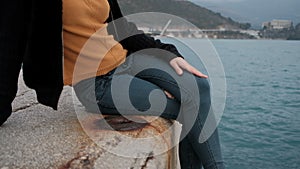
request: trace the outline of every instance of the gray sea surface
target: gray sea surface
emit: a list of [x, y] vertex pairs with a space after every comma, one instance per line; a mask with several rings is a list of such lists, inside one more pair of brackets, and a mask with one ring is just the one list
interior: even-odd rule
[[[300, 41], [268, 40], [214, 40], [210, 41], [201, 39], [180, 39], [181, 43], [200, 48], [195, 52], [199, 55], [209, 55], [210, 50], [206, 50], [207, 47], [202, 48], [201, 46], [210, 45], [215, 49], [223, 64], [226, 76], [227, 86], [226, 101], [225, 110], [219, 125], [219, 130], [224, 160], [228, 169], [300, 169], [300, 61]], [[189, 51], [181, 51], [189, 61], [193, 64], [200, 61], [194, 58], [189, 58]], [[202, 71], [206, 72], [205, 67], [198, 66]], [[166, 40], [169, 42], [173, 40]]]

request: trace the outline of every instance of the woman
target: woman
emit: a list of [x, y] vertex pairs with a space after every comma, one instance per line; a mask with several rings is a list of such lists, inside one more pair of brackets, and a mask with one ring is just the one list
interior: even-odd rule
[[[63, 0], [63, 17], [64, 59], [64, 81], [66, 85], [73, 85], [76, 93], [79, 99], [88, 110], [113, 115], [119, 114], [126, 115], [140, 114], [145, 115], [155, 115], [170, 119], [178, 119], [183, 125], [183, 130], [189, 130], [186, 136], [180, 143], [180, 159], [182, 168], [196, 168], [200, 169], [202, 165], [206, 168], [224, 168], [222, 161], [217, 131], [204, 143], [198, 143], [200, 132], [210, 108], [210, 97], [209, 88], [206, 76], [186, 62], [173, 45], [165, 44], [146, 35], [137, 29], [135, 25], [126, 21], [122, 16], [120, 9], [116, 0], [103, 0], [83, 1]], [[150, 106], [148, 99], [149, 93], [154, 90], [160, 90], [165, 92], [167, 96], [166, 108], [161, 112], [155, 108], [148, 112]], [[195, 75], [197, 86], [199, 91], [191, 89], [181, 90], [175, 79], [184, 79], [191, 74]], [[195, 108], [193, 94], [196, 92], [201, 98], [199, 103], [200, 109]], [[193, 113], [190, 111], [195, 111], [195, 117], [196, 121], [189, 127]], [[171, 75], [159, 69], [160, 67], [171, 73], [175, 71], [177, 75]], [[130, 80], [130, 89], [126, 91], [125, 84]], [[152, 100], [161, 100], [162, 95], [158, 95]], [[130, 99], [124, 99], [127, 91]], [[179, 115], [180, 105], [184, 112]], [[155, 102], [160, 107], [160, 101]], [[160, 50], [150, 50], [154, 48]], [[146, 65], [150, 68], [145, 69]], [[132, 102], [133, 106], [129, 106]]]
[[[111, 92], [113, 75], [120, 79], [133, 78], [131, 86], [134, 92], [128, 93], [135, 108], [145, 112], [149, 107], [149, 102], [145, 101], [151, 91], [155, 89], [163, 91], [167, 94], [167, 102], [165, 110], [160, 114], [150, 113], [146, 115], [158, 115], [170, 119], [176, 119], [179, 115], [180, 106], [190, 107], [194, 100], [190, 95], [195, 91], [180, 92], [180, 88], [171, 76], [158, 69], [148, 69], [140, 72], [133, 77], [128, 72], [140, 69], [142, 61], [138, 62], [138, 56], [146, 56], [142, 60], [146, 59], [151, 63], [159, 63], [166, 67], [173, 68], [180, 79], [192, 74], [195, 74], [200, 97], [199, 111], [195, 112], [195, 120], [186, 136], [180, 143], [180, 160], [182, 168], [201, 168], [202, 164], [206, 168], [224, 168], [221, 155], [217, 129], [205, 143], [199, 143], [198, 141], [202, 126], [210, 107], [210, 97], [209, 88], [206, 76], [188, 64], [181, 56], [173, 45], [165, 44], [150, 37], [137, 30], [135, 25], [122, 19], [107, 28], [107, 32], [102, 32], [100, 39], [104, 38], [106, 42], [113, 44], [105, 48], [110, 52], [103, 52], [101, 64], [97, 70], [90, 70], [88, 65], [78, 66], [80, 71], [76, 68], [77, 64], [76, 60], [80, 57], [83, 61], [78, 63], [90, 63], [87, 61], [100, 59], [93, 56], [95, 53], [81, 57], [80, 53], [85, 43], [99, 29], [104, 29], [107, 23], [123, 17], [116, 0], [103, 0], [81, 1], [63, 0], [64, 54], [64, 77], [62, 82], [61, 42], [61, 11], [60, 0], [46, 0], [41, 2], [33, 0], [19, 1], [13, 0], [1, 7], [0, 76], [0, 121], [2, 125], [11, 113], [11, 103], [17, 90], [17, 79], [22, 62], [25, 83], [36, 90], [39, 102], [52, 107], [56, 109], [59, 96], [63, 85], [73, 85], [79, 99], [87, 109], [93, 110], [95, 102], [102, 114], [115, 114], [124, 113], [118, 111]], [[163, 49], [172, 53], [159, 57], [153, 57], [153, 53], [134, 54], [138, 51], [149, 48]], [[179, 119], [185, 129], [189, 125], [191, 116], [187, 110]], [[96, 102], [89, 100], [89, 96], [95, 94]], [[96, 87], [90, 90], [92, 84]]]

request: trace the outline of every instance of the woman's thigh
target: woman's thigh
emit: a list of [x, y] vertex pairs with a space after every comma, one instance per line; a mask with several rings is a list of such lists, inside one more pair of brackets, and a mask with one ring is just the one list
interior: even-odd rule
[[96, 88], [96, 97], [97, 103], [102, 114], [107, 114], [138, 115], [147, 115], [160, 116], [169, 119], [176, 119], [178, 115], [180, 108], [180, 104], [177, 100], [168, 98], [164, 93], [162, 88], [152, 83], [134, 76], [127, 74], [116, 74], [111, 78], [106, 80], [106, 84], [101, 87]]
[[[161, 59], [155, 56], [143, 55], [132, 55], [127, 58], [125, 63], [107, 75], [100, 77], [96, 77], [96, 82], [91, 79], [91, 83], [95, 84], [95, 88], [93, 93], [93, 87], [89, 84], [80, 85], [84, 89], [80, 92], [76, 92], [83, 104], [89, 109], [93, 106], [92, 110], [98, 109], [104, 114], [151, 115], [160, 116], [168, 118], [176, 119], [180, 111], [190, 112], [190, 118], [194, 119], [197, 115], [200, 101], [199, 95], [206, 96], [201, 98], [201, 103], [205, 100], [210, 100], [209, 90], [209, 86], [206, 79], [196, 77], [186, 71], [182, 76], [178, 76], [166, 60]], [[162, 90], [166, 90], [174, 96], [174, 99], [167, 98]], [[87, 87], [91, 91], [86, 91]]]
[[[168, 59], [164, 58], [164, 56], [152, 55], [145, 54], [141, 53], [135, 53], [137, 54], [130, 55], [128, 60], [128, 64], [130, 68], [126, 70], [130, 74], [147, 81], [152, 83], [170, 92], [179, 102], [184, 103], [188, 102], [191, 100], [197, 104], [199, 104], [199, 99], [200, 95], [206, 98], [211, 98], [203, 93], [209, 93], [209, 84], [207, 79], [198, 77], [186, 71], [181, 75], [178, 75], [175, 71], [171, 66]], [[120, 68], [120, 72], [122, 72], [124, 68]], [[119, 67], [116, 71], [118, 72]]]

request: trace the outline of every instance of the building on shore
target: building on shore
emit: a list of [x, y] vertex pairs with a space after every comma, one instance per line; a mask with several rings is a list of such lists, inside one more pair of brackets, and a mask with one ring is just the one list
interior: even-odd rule
[[294, 23], [290, 20], [273, 20], [271, 21], [262, 23], [262, 29], [259, 34], [261, 38], [268, 39], [289, 39], [295, 36], [295, 30], [293, 24]]
[[286, 29], [288, 30], [293, 28], [293, 22], [290, 20], [273, 20], [269, 22], [266, 22], [262, 23], [262, 27], [263, 29], [272, 30], [281, 30]]

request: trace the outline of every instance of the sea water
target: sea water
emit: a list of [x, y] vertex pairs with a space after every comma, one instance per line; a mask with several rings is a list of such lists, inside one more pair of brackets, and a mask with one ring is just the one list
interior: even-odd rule
[[[201, 45], [210, 43], [216, 51], [223, 65], [227, 84], [226, 101], [225, 109], [219, 125], [219, 132], [223, 156], [227, 169], [300, 169], [300, 41], [268, 40], [214, 40], [210, 41], [198, 39], [180, 39], [180, 41], [189, 45], [201, 48]], [[189, 58], [188, 53], [184, 51], [185, 57], [192, 63], [197, 62]], [[197, 53], [201, 55], [201, 49]]]

